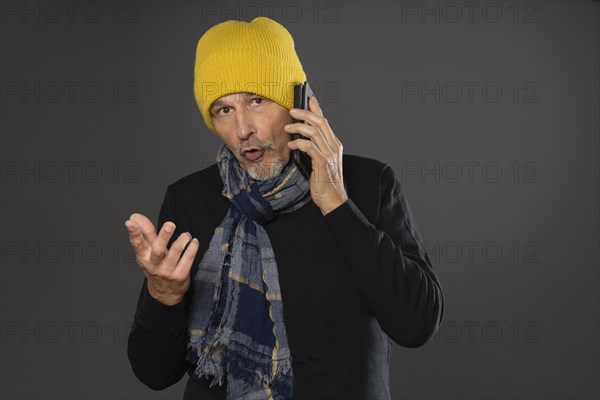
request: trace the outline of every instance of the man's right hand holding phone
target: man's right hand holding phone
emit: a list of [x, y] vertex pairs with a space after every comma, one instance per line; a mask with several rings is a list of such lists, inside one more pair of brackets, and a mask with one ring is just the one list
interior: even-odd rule
[[134, 212], [125, 223], [125, 225], [129, 233], [130, 242], [134, 248], [137, 262], [143, 271], [147, 279], [149, 292], [153, 298], [166, 305], [174, 305], [181, 302], [190, 285], [190, 270], [199, 247], [198, 239], [192, 239], [192, 235], [188, 232], [184, 232], [172, 243], [171, 248], [167, 250], [167, 245], [175, 230], [175, 223], [166, 221], [157, 235], [154, 225], [146, 216]]

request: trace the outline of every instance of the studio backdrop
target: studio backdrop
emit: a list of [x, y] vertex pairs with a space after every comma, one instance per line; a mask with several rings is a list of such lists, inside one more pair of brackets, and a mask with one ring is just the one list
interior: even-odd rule
[[260, 14], [274, 19], [290, 30], [307, 77], [336, 136], [343, 142], [344, 152], [377, 159], [391, 165], [406, 195], [445, 295], [445, 313], [438, 333], [424, 346], [413, 350], [393, 345], [391, 376], [393, 399], [592, 399], [600, 397], [599, 377], [599, 5], [597, 1], [226, 1], [93, 1], [73, 2], [45, 1], [2, 1], [0, 6], [1, 154], [1, 372], [0, 391], [2, 399], [181, 399], [186, 379], [162, 392], [154, 392], [135, 379], [126, 355], [127, 341], [143, 277], [123, 223], [134, 211], [156, 220], [167, 184], [214, 163], [220, 140], [206, 128], [193, 96], [193, 70], [197, 40], [210, 26], [229, 19], [250, 21]]

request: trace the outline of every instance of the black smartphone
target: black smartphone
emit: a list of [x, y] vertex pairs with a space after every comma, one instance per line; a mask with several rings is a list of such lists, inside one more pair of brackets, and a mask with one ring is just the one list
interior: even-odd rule
[[[306, 80], [304, 83], [296, 85], [294, 88], [294, 108], [303, 109], [309, 109], [309, 98], [314, 96], [313, 91]], [[310, 156], [301, 150], [296, 149], [291, 152], [291, 157], [303, 175], [309, 180], [312, 172], [312, 164]], [[293, 140], [300, 139], [309, 140], [311, 139], [298, 133], [295, 133], [291, 135], [291, 139]], [[293, 120], [296, 122], [306, 123], [305, 121]]]

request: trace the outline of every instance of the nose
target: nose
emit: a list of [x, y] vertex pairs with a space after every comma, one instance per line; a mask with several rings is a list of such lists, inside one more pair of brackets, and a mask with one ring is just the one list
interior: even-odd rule
[[247, 140], [250, 135], [255, 132], [253, 121], [249, 113], [241, 107], [236, 113], [236, 133], [239, 140], [243, 141]]

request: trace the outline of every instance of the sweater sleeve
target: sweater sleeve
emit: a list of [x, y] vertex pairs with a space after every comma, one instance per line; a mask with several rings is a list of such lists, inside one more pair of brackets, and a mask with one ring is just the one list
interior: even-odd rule
[[443, 315], [444, 300], [441, 286], [435, 274], [405, 195], [390, 166], [386, 165], [382, 171], [379, 198], [379, 212], [375, 225], [368, 220], [351, 199], [324, 216], [326, 223], [346, 257], [346, 261], [354, 274], [362, 297], [375, 316], [384, 332], [396, 343], [405, 347], [419, 347], [426, 343], [437, 331]]
[[[144, 278], [128, 342], [127, 352], [133, 372], [139, 380], [153, 390], [162, 390], [178, 382], [186, 372], [188, 364], [185, 358], [187, 342], [187, 320], [184, 300], [175, 305], [167, 305], [160, 302], [151, 296], [147, 287], [147, 279]], [[177, 221], [169, 189], [167, 189], [159, 215], [157, 230], [167, 221], [173, 221], [176, 225], [176, 229], [168, 244], [169, 249], [174, 240], [183, 232]]]

